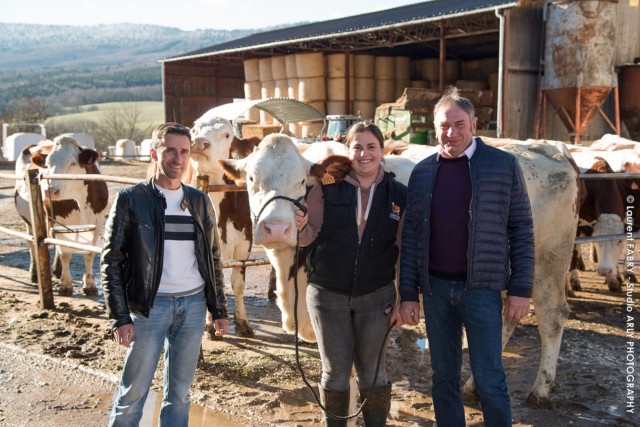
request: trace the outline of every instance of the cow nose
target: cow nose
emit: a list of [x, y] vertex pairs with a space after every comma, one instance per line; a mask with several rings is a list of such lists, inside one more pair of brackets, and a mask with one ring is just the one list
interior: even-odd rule
[[263, 234], [263, 238], [269, 241], [274, 242], [279, 241], [286, 242], [291, 235], [293, 228], [290, 223], [261, 223], [261, 231]]
[[613, 270], [609, 267], [598, 267], [597, 271], [600, 276], [607, 276], [611, 275], [612, 271]]

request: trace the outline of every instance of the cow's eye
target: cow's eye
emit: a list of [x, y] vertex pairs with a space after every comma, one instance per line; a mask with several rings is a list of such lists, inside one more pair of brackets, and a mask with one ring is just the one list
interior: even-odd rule
[[254, 180], [252, 176], [250, 176], [248, 177], [249, 181], [253, 182]]

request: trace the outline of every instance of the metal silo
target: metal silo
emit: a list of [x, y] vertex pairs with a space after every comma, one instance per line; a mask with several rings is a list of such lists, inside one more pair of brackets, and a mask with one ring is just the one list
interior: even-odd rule
[[575, 142], [578, 142], [581, 134], [585, 134], [594, 115], [598, 112], [614, 127], [602, 112], [601, 107], [617, 83], [614, 67], [616, 12], [617, 0], [559, 0], [548, 2], [544, 60], [545, 58], [543, 88], [545, 97], [552, 103], [569, 132], [575, 135]]

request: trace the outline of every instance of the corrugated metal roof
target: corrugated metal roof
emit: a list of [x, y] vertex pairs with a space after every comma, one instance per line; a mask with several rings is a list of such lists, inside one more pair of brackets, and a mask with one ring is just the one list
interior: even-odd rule
[[255, 107], [266, 112], [282, 123], [307, 122], [324, 121], [324, 115], [312, 106], [298, 100], [291, 98], [281, 97], [279, 98], [272, 98], [244, 101], [225, 104], [213, 108], [207, 112], [207, 116], [216, 117], [221, 117], [231, 121], [238, 117], [251, 108]]
[[467, 15], [495, 9], [502, 9], [516, 6], [519, 1], [509, 0], [435, 0], [406, 6], [342, 18], [258, 33], [240, 39], [234, 40], [164, 60], [166, 62], [204, 56], [235, 52], [285, 44], [334, 36], [342, 36], [385, 28], [412, 25], [458, 16]]

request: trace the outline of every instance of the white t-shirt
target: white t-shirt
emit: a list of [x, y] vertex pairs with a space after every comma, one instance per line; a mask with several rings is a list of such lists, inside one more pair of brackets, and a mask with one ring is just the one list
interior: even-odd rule
[[195, 253], [195, 224], [188, 209], [183, 210], [179, 207], [183, 199], [183, 188], [171, 190], [156, 186], [156, 188], [164, 194], [167, 204], [165, 212], [165, 236], [162, 273], [158, 292], [159, 296], [180, 296], [192, 294], [203, 288], [204, 281], [198, 269], [197, 261]]

